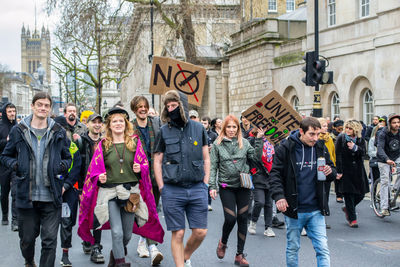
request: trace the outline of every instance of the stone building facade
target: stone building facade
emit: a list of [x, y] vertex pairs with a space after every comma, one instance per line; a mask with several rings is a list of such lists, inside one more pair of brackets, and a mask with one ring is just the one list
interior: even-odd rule
[[[320, 86], [323, 117], [338, 115], [344, 118], [356, 118], [369, 124], [373, 115], [386, 115], [392, 112], [400, 113], [400, 65], [396, 64], [400, 59], [400, 54], [396, 52], [400, 50], [400, 2], [391, 0], [387, 1], [369, 0], [339, 1], [331, 0], [320, 2], [319, 9], [319, 52], [329, 60], [328, 70], [334, 71], [334, 84]], [[241, 111], [258, 100], [272, 89], [276, 90], [302, 114], [310, 115], [313, 105], [313, 87], [307, 87], [301, 80], [305, 75], [301, 69], [304, 64], [302, 57], [306, 51], [314, 51], [314, 10], [313, 1], [308, 1], [307, 6], [301, 6], [289, 15], [283, 15], [273, 19], [264, 19], [245, 27], [233, 35], [233, 46], [228, 50], [229, 64], [229, 108], [231, 112], [239, 115]], [[298, 20], [302, 8], [306, 8], [306, 20]]]
[[7, 99], [16, 106], [16, 109], [18, 117], [24, 117], [31, 114], [31, 102], [34, 94], [40, 91], [49, 89], [49, 87], [45, 87], [41, 86], [39, 82], [35, 80], [33, 76], [25, 73], [5, 72], [0, 72], [0, 96]]
[[283, 14], [294, 11], [300, 6], [298, 5], [302, 3], [306, 0], [241, 0], [241, 7], [242, 13], [241, 11], [242, 22], [247, 22], [259, 19], [264, 19], [268, 17], [271, 18], [277, 17]]
[[[190, 107], [199, 111], [200, 116], [208, 115], [212, 117], [219, 116], [224, 116], [228, 114], [228, 88], [226, 68], [224, 64], [223, 54], [231, 42], [230, 35], [240, 28], [240, 1], [236, 0], [224, 1], [216, 1], [216, 5], [197, 5], [192, 14], [192, 19], [195, 32], [198, 59], [207, 70], [207, 77], [203, 100], [202, 107]], [[152, 96], [149, 92], [149, 87], [151, 72], [151, 63], [148, 58], [151, 53], [150, 10], [148, 6], [137, 5], [131, 20], [131, 28], [126, 41], [122, 47], [122, 55], [120, 59], [120, 67], [122, 71], [131, 71], [130, 76], [122, 81], [120, 94], [122, 103], [128, 108], [131, 99], [136, 95], [145, 95], [152, 106]], [[159, 13], [155, 11], [154, 20], [154, 56], [167, 56], [185, 60], [182, 42], [176, 38], [176, 34], [161, 18]], [[178, 7], [172, 0], [172, 4], [164, 4], [164, 9], [168, 15], [176, 11]], [[154, 107], [160, 112], [160, 96], [154, 95]]]
[[[229, 59], [229, 112], [239, 116], [241, 112], [255, 103], [273, 89], [278, 90], [281, 94], [285, 93], [276, 85], [276, 77], [274, 72], [277, 67], [288, 66], [293, 60], [297, 65], [302, 55], [302, 39], [306, 34], [306, 23], [305, 19], [293, 21], [281, 19], [277, 18], [266, 18], [262, 20], [252, 21], [248, 22], [240, 31], [232, 35], [233, 43], [226, 54]], [[305, 5], [291, 13], [295, 16], [299, 13], [304, 14], [305, 10]]]
[[[40, 76], [43, 72], [45, 76], [44, 79], [49, 85], [51, 82], [51, 69], [50, 56], [51, 48], [50, 37], [50, 33], [48, 29], [46, 30], [44, 25], [41, 30], [41, 33], [35, 28], [31, 34], [29, 27], [27, 29], [23, 26], [21, 30], [21, 71], [27, 73], [32, 74], [40, 72], [39, 73]], [[39, 69], [41, 65], [42, 69]]]

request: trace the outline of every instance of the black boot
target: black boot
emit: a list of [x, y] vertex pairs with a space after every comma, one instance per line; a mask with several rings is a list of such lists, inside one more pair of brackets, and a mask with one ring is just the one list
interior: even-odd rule
[[60, 264], [62, 265], [60, 266], [67, 267], [72, 267], [72, 263], [70, 261], [68, 256], [68, 252], [63, 252], [62, 258]]
[[8, 214], [5, 215], [3, 214], [2, 220], [1, 224], [4, 225], [8, 225], [9, 223], [8, 218]]

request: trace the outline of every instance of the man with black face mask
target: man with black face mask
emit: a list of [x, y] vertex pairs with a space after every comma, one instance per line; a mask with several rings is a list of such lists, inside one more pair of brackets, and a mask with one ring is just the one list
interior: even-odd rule
[[[201, 244], [207, 232], [208, 198], [208, 184], [210, 169], [210, 164], [208, 148], [208, 137], [205, 129], [201, 123], [188, 119], [187, 108], [187, 96], [172, 89], [166, 93], [163, 100], [164, 106], [161, 116], [162, 121], [165, 122], [156, 138], [154, 148], [154, 174], [161, 194], [165, 219], [168, 231], [172, 231], [171, 248], [176, 266], [191, 267], [190, 257]], [[192, 233], [185, 246], [183, 242], [185, 230], [185, 214]]]
[[71, 103], [67, 103], [65, 107], [64, 108], [64, 117], [65, 117], [68, 124], [69, 129], [72, 134], [72, 141], [74, 142], [80, 147], [82, 142], [81, 139], [81, 135], [85, 134], [87, 131], [87, 127], [82, 123], [77, 120], [77, 108], [75, 104]]

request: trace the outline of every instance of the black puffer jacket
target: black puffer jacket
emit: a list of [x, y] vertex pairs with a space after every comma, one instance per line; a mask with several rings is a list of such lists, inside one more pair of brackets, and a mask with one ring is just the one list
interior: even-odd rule
[[[272, 198], [276, 201], [282, 199], [286, 199], [289, 206], [284, 214], [289, 217], [297, 219], [298, 197], [296, 168], [295, 147], [296, 145], [294, 140], [290, 138], [283, 140], [279, 145], [275, 147], [275, 152], [273, 166], [270, 173], [269, 181]], [[328, 192], [324, 192], [326, 183], [329, 183], [335, 179], [336, 175], [336, 169], [333, 163], [330, 159], [329, 153], [325, 145], [323, 140], [318, 140], [314, 147], [316, 151], [316, 158], [325, 157], [326, 163], [328, 165], [332, 168], [332, 173], [326, 177], [326, 182], [317, 181], [317, 199], [319, 208], [322, 214], [326, 216], [329, 215], [329, 208], [326, 197], [323, 196]]]

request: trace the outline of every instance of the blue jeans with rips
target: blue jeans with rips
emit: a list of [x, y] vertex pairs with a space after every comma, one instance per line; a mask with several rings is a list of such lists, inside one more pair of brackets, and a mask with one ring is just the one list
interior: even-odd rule
[[286, 262], [288, 267], [298, 267], [298, 252], [300, 248], [300, 237], [303, 226], [307, 230], [307, 235], [311, 240], [316, 253], [318, 267], [330, 267], [330, 258], [328, 245], [326, 231], [325, 219], [319, 210], [315, 211], [306, 213], [298, 213], [298, 219], [294, 219], [287, 216], [285, 218], [287, 234]]

